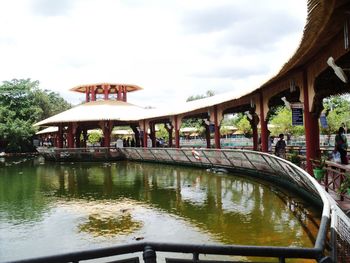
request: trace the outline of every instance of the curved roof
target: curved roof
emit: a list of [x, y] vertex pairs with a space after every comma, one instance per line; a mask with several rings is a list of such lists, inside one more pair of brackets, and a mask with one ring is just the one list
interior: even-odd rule
[[[72, 88], [69, 90], [74, 91], [84, 93], [87, 91], [85, 90], [93, 86], [101, 87], [105, 85], [109, 86], [112, 88], [117, 88], [121, 87], [126, 88], [127, 92], [137, 91], [138, 90], [142, 90], [142, 88], [136, 85], [131, 84], [113, 83], [97, 83], [93, 84], [90, 84], [80, 85]], [[103, 90], [97, 90], [97, 93], [103, 93]]]
[[62, 123], [73, 122], [103, 121], [106, 120], [134, 121], [140, 119], [144, 113], [147, 109], [142, 108], [126, 102], [121, 101], [103, 100], [98, 101], [94, 101], [82, 104], [65, 111], [34, 124], [34, 126], [45, 126]]

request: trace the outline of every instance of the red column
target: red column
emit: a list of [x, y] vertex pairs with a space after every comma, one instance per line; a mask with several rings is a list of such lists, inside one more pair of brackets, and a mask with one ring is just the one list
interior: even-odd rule
[[174, 116], [175, 121], [174, 119], [175, 123], [175, 146], [176, 148], [180, 148], [180, 139], [178, 125], [177, 115]]
[[104, 100], [108, 100], [109, 91], [108, 86], [109, 85], [105, 85], [103, 86], [104, 92]]
[[317, 159], [319, 156], [319, 147], [320, 149], [319, 140], [319, 133], [318, 116], [317, 116], [309, 111], [309, 100], [308, 87], [307, 72], [303, 72], [303, 84], [304, 106], [304, 124], [305, 128], [306, 150], [306, 158], [307, 172], [312, 175], [313, 175], [312, 159]]
[[106, 147], [110, 147], [110, 141], [111, 129], [111, 125], [109, 121], [105, 121], [104, 126], [103, 132], [104, 138], [104, 145], [102, 146]]
[[58, 127], [57, 142], [57, 147], [59, 148], [63, 148], [63, 128], [61, 123]]
[[91, 89], [91, 101], [96, 101], [96, 99], [95, 86], [92, 86]]
[[143, 147], [146, 148], [147, 148], [147, 135], [146, 122], [147, 121], [143, 120], [144, 133], [143, 134]]
[[71, 123], [68, 124], [67, 139], [68, 148], [74, 148], [74, 141], [73, 128], [73, 124]]
[[168, 145], [168, 147], [172, 147], [172, 137], [173, 127], [170, 126], [170, 128], [168, 127], [169, 123], [164, 123], [165, 129], [167, 130], [169, 138]]
[[120, 101], [122, 100], [122, 93], [121, 86], [118, 86], [117, 89], [117, 100]]
[[218, 150], [219, 149], [221, 148], [220, 139], [220, 125], [218, 123], [217, 109], [217, 105], [215, 105], [214, 108], [214, 128], [215, 132], [214, 136], [215, 140], [215, 146]]
[[90, 100], [90, 94], [89, 87], [86, 87], [86, 102], [89, 102]]
[[210, 128], [208, 124], [207, 126], [205, 123], [205, 127], [206, 141], [206, 148], [211, 148], [210, 132]]
[[156, 138], [155, 129], [155, 125], [154, 123], [150, 123], [150, 137], [152, 141], [152, 147], [156, 147]]
[[268, 152], [268, 134], [267, 129], [268, 131], [267, 124], [267, 123], [264, 117], [264, 112], [263, 95], [261, 91], [260, 94], [260, 115], [261, 133], [261, 144], [262, 148], [261, 151], [264, 152]]
[[258, 132], [257, 125], [256, 114], [253, 115], [252, 125], [253, 139], [253, 150], [256, 151], [258, 150]]
[[123, 101], [126, 102], [127, 100], [127, 89], [126, 85], [123, 89]]

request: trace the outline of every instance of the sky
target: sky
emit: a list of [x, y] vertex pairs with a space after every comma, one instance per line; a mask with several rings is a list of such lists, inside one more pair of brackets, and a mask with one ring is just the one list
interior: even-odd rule
[[216, 94], [255, 89], [274, 76], [295, 52], [300, 42], [306, 19], [306, 0], [128, 0], [13, 0], [0, 2], [0, 82], [13, 79], [29, 78], [40, 81], [40, 88], [57, 92], [72, 104], [78, 104], [85, 99], [84, 94], [75, 93], [68, 90], [78, 85], [107, 82], [136, 84], [144, 89], [129, 94], [128, 101], [141, 106], [161, 107], [186, 101], [189, 96], [203, 94], [210, 89]]

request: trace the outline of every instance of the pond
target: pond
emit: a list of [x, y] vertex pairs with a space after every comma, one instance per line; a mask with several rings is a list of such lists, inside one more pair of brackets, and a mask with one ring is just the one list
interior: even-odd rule
[[0, 158], [0, 261], [15, 260], [115, 245], [143, 241], [190, 243], [288, 246], [303, 247], [312, 247], [317, 231], [320, 218], [320, 210], [290, 193], [266, 183], [254, 180], [246, 176], [229, 173], [215, 173], [204, 169], [167, 165], [131, 162], [97, 163], [62, 163], [46, 162], [41, 158]]

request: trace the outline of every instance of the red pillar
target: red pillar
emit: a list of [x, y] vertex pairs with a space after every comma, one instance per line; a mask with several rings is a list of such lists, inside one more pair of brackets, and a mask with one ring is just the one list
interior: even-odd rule
[[86, 95], [86, 102], [89, 102], [90, 100], [90, 94], [89, 87], [86, 87], [86, 93], [85, 91]]
[[207, 126], [205, 123], [205, 127], [206, 141], [206, 148], [209, 148], [207, 149], [211, 148], [210, 128], [208, 124]]
[[123, 89], [123, 101], [126, 102], [127, 100], [127, 89], [126, 85]]
[[172, 137], [173, 127], [170, 126], [170, 128], [168, 127], [169, 123], [165, 123], [164, 125], [166, 130], [167, 130], [169, 138], [168, 144], [168, 148], [169, 146], [171, 149], [172, 145]]
[[258, 150], [258, 133], [256, 116], [254, 113], [253, 118], [252, 128], [253, 136], [253, 150], [256, 151]]
[[175, 146], [176, 148], [180, 148], [180, 138], [178, 126], [178, 122], [177, 115], [174, 116], [175, 122]]
[[95, 86], [92, 86], [91, 89], [91, 101], [96, 101], [96, 97]]
[[63, 148], [63, 128], [61, 123], [58, 127], [57, 142], [57, 147], [59, 148]]
[[156, 138], [155, 129], [155, 125], [154, 123], [150, 123], [150, 137], [152, 141], [152, 147], [156, 147]]
[[104, 85], [103, 87], [104, 91], [104, 100], [108, 100], [109, 90], [109, 89], [108, 85]]
[[117, 91], [117, 100], [120, 101], [122, 100], [122, 93], [121, 86], [116, 87], [118, 88]]
[[67, 139], [68, 148], [74, 148], [74, 139], [73, 128], [73, 124], [71, 123], [68, 124]]
[[218, 150], [219, 149], [221, 148], [220, 137], [220, 126], [218, 122], [217, 109], [217, 105], [215, 105], [214, 108], [214, 127], [215, 135], [214, 133], [215, 142], [215, 146]]
[[267, 123], [264, 117], [264, 112], [263, 95], [261, 91], [260, 94], [260, 116], [261, 134], [261, 151], [264, 152], [268, 152], [268, 131], [267, 133], [268, 128], [267, 127]]
[[143, 147], [146, 148], [147, 148], [147, 135], [146, 122], [147, 121], [143, 120], [144, 133], [143, 134]]
[[110, 147], [110, 141], [111, 129], [111, 125], [109, 121], [105, 121], [104, 126], [103, 132], [104, 138], [104, 145], [102, 146], [106, 147]]
[[303, 78], [304, 112], [304, 125], [305, 129], [306, 149], [306, 158], [307, 172], [312, 175], [313, 175], [312, 159], [317, 159], [319, 156], [319, 133], [318, 116], [317, 116], [309, 111], [309, 100], [308, 87], [307, 72], [303, 72]]

